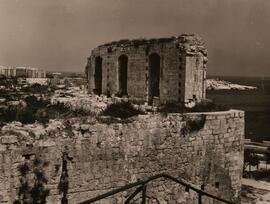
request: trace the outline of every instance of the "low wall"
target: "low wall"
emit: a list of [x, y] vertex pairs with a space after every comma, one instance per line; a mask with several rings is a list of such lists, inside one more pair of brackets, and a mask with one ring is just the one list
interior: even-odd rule
[[[166, 116], [158, 115], [144, 115], [133, 118], [131, 122], [106, 124], [98, 122], [93, 119], [82, 120], [74, 119], [64, 123], [60, 123], [54, 128], [47, 127], [42, 131], [37, 131], [31, 126], [28, 131], [22, 128], [7, 128], [3, 130], [0, 136], [0, 203], [11, 203], [18, 198], [19, 191], [22, 181], [29, 179], [29, 183], [33, 184], [33, 176], [24, 175], [22, 169], [18, 171], [18, 166], [25, 164], [44, 173], [47, 183], [45, 187], [50, 190], [46, 203], [61, 203], [61, 200], [66, 193], [69, 203], [77, 203], [126, 184], [160, 173], [166, 173], [185, 180], [199, 187], [204, 184], [204, 190], [225, 199], [238, 201], [240, 194], [243, 158], [244, 124], [244, 115], [242, 111], [231, 110], [231, 111], [211, 113], [170, 114]], [[167, 181], [162, 180], [153, 182], [147, 190], [148, 194], [152, 199], [152, 203], [158, 203], [153, 200], [158, 199], [160, 203], [194, 203], [196, 199], [195, 195], [191, 193], [186, 193], [182, 187]], [[120, 204], [131, 192], [126, 192], [99, 202], [103, 204], [110, 203]], [[197, 121], [196, 125], [189, 121]], [[35, 158], [39, 158], [39, 162], [35, 162]], [[202, 203], [209, 203], [206, 199]]]

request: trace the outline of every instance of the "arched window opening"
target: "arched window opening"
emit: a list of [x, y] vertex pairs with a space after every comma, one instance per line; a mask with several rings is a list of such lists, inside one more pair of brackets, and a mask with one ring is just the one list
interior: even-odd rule
[[100, 95], [102, 92], [102, 58], [98, 56], [98, 57], [95, 58], [95, 67], [94, 78], [95, 86], [94, 90], [93, 90], [95, 94]]
[[159, 97], [160, 95], [160, 61], [160, 57], [158, 54], [154, 53], [149, 56], [149, 91], [150, 103], [154, 96], [155, 97]]
[[125, 55], [121, 55], [118, 59], [118, 74], [119, 90], [118, 95], [120, 96], [127, 95], [127, 86], [128, 70], [128, 57]]

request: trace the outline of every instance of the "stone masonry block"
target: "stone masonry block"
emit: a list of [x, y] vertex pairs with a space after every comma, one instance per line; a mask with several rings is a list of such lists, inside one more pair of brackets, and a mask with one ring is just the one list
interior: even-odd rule
[[0, 137], [1, 139], [1, 143], [4, 144], [13, 144], [18, 142], [18, 140], [17, 136], [11, 135], [7, 135], [9, 136], [4, 136]]

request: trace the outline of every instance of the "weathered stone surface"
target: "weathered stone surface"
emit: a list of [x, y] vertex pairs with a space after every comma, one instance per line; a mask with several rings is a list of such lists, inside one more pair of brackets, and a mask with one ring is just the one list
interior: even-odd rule
[[[19, 133], [14, 137], [5, 136], [0, 134], [0, 203], [11, 203], [17, 198], [20, 175], [17, 166], [35, 155], [39, 155], [43, 162], [49, 162], [44, 168], [48, 182], [47, 186], [50, 190], [50, 195], [47, 199], [48, 203], [60, 203], [62, 195], [58, 190], [61, 175], [63, 175], [63, 157], [67, 163], [67, 168], [69, 185], [68, 194], [69, 203], [74, 204], [123, 185], [161, 173], [166, 173], [185, 180], [199, 187], [204, 184], [206, 191], [229, 200], [238, 200], [240, 191], [242, 174], [243, 154], [244, 124], [243, 111], [227, 111], [223, 112], [198, 114], [194, 113], [182, 115], [178, 114], [170, 114], [166, 117], [158, 114], [135, 116], [130, 123], [120, 123], [104, 124], [91, 122], [91, 124], [75, 125], [79, 123], [81, 119], [74, 119], [71, 125], [79, 130], [69, 134], [59, 122], [55, 128], [48, 128], [46, 133], [42, 137], [33, 139], [31, 134], [23, 140], [15, 140], [20, 137]], [[152, 183], [147, 190], [149, 196], [157, 198], [160, 202], [165, 204], [188, 203], [196, 203], [196, 193], [186, 193], [182, 187], [169, 181], [160, 180]], [[204, 125], [201, 129], [183, 134], [181, 130], [185, 127], [187, 120], [201, 117], [201, 115], [206, 115], [206, 120]], [[109, 203], [122, 204], [124, 200], [134, 190], [114, 196], [97, 203]], [[208, 199], [204, 199], [202, 203], [208, 203]], [[232, 125], [237, 122], [237, 126]], [[53, 135], [48, 131], [53, 131]], [[63, 131], [67, 136], [63, 136]]]
[[13, 144], [17, 142], [18, 142], [17, 136], [11, 135], [7, 135], [9, 136], [2, 136], [1, 139], [1, 144]]

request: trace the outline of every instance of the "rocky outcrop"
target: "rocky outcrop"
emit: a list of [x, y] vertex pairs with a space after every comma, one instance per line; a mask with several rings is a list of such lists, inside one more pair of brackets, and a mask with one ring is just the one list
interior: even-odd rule
[[207, 86], [207, 90], [254, 90], [258, 88], [253, 86], [248, 86], [244, 85], [234, 84], [230, 82], [222, 80], [214, 79], [207, 79], [206, 82]]

